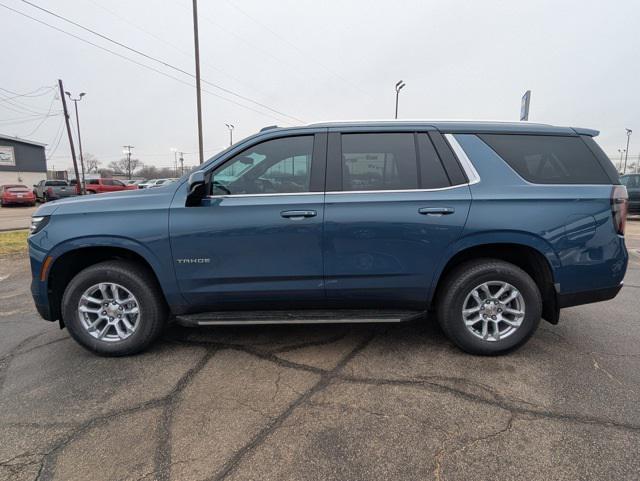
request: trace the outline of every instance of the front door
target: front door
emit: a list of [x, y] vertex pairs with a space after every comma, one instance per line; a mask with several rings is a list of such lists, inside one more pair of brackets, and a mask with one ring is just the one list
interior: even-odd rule
[[324, 213], [324, 172], [326, 157], [326, 134], [319, 134], [277, 138], [258, 143], [214, 168], [209, 185], [209, 193], [200, 206], [189, 207], [173, 205], [170, 215], [171, 242], [177, 278], [182, 292], [192, 310], [241, 309], [282, 309], [294, 307], [322, 307], [324, 300], [322, 245], [322, 232]]
[[[466, 178], [457, 163], [449, 171], [438, 155], [428, 132], [336, 132], [330, 134], [328, 156], [324, 244], [326, 294], [331, 305], [367, 308], [384, 307], [425, 309], [435, 267], [448, 246], [461, 235], [470, 205], [470, 193]], [[445, 142], [438, 133], [436, 139]]]

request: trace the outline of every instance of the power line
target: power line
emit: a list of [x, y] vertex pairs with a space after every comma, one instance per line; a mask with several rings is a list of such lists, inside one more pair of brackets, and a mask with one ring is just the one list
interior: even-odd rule
[[299, 53], [305, 60], [310, 62], [330, 73], [343, 82], [348, 84], [373, 100], [372, 96], [357, 85], [352, 82], [348, 79], [342, 76], [317, 60], [310, 60], [314, 57], [283, 36], [278, 32], [272, 29], [267, 25], [255, 18], [244, 10], [231, 1], [227, 0], [226, 4], [228, 4], [249, 19], [266, 30]]
[[[195, 75], [179, 67], [173, 65], [163, 60], [145, 53], [101, 33], [87, 27], [45, 8], [39, 6], [27, 0], [20, 0], [24, 3], [84, 30], [112, 43], [162, 65], [189, 76], [195, 79]], [[298, 118], [275, 109], [267, 105], [235, 92], [227, 88], [218, 85], [205, 79], [201, 79], [201, 81], [228, 94], [249, 102], [253, 103], [261, 107], [271, 111], [279, 115], [304, 123], [304, 121]]]
[[56, 97], [55, 92], [51, 100], [47, 114], [40, 122], [36, 127], [27, 134], [24, 135], [24, 138], [30, 137], [32, 135], [40, 128], [49, 117], [51, 113]]
[[[0, 99], [2, 101], [12, 100], [16, 98], [27, 97], [39, 97], [47, 94], [56, 87], [52, 86], [46, 87], [47, 86], [43, 86], [33, 91], [21, 94], [12, 91], [4, 88], [0, 87], [0, 89], [13, 95], [13, 97], [3, 98], [5, 99]], [[39, 93], [35, 93], [44, 89], [46, 91]]]
[[[190, 60], [193, 60], [193, 54], [186, 51], [174, 44], [168, 41], [164, 38], [141, 26], [115, 11], [102, 5], [98, 2], [93, 0], [89, 0], [90, 3], [132, 27], [171, 48]], [[269, 95], [264, 91], [256, 88], [244, 80], [231, 74], [204, 61], [200, 61], [202, 65], [209, 70], [214, 71], [234, 81], [253, 89], [258, 92], [264, 95]]]
[[[194, 85], [148, 65], [142, 63], [95, 43], [40, 20], [25, 13], [12, 8], [0, 2], [1, 6], [11, 11], [66, 35], [104, 51], [135, 64], [183, 84], [194, 88]], [[217, 98], [254, 112], [260, 115], [278, 120], [282, 119], [261, 111], [227, 98], [205, 89], [201, 90]]]

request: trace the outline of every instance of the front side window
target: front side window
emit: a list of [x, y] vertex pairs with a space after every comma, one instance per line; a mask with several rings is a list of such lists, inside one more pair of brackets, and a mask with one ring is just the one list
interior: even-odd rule
[[341, 135], [342, 147], [342, 191], [399, 190], [418, 189], [418, 172], [414, 138], [412, 133], [366, 133], [364, 134], [345, 134]]
[[220, 195], [277, 194], [282, 193], [310, 192], [311, 166], [313, 147], [313, 136], [299, 136], [265, 141], [250, 148], [228, 161], [214, 171], [212, 177], [212, 195]]

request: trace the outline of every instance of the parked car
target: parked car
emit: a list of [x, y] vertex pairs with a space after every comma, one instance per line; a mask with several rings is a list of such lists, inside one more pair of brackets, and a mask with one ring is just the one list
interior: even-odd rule
[[70, 186], [66, 180], [41, 180], [39, 183], [34, 185], [33, 192], [37, 201], [46, 202], [63, 198], [74, 196], [76, 195], [76, 189]]
[[137, 186], [133, 185], [127, 185], [122, 181], [117, 179], [103, 178], [98, 179], [91, 179], [86, 181], [86, 190], [87, 194], [95, 194], [107, 192], [114, 192], [124, 190], [137, 190]]
[[33, 276], [32, 291], [38, 312], [47, 320], [60, 322], [83, 347], [102, 355], [129, 355], [143, 350], [159, 337], [169, 318], [188, 326], [266, 323], [404, 322], [434, 316], [453, 343], [471, 354], [491, 355], [508, 352], [524, 344], [535, 332], [541, 319], [558, 324], [561, 308], [611, 299], [620, 291], [628, 260], [624, 239], [627, 194], [612, 164], [594, 140], [598, 131], [530, 123], [444, 122], [410, 122], [327, 123], [293, 128], [269, 128], [216, 155], [187, 178], [161, 189], [147, 189], [90, 199], [79, 197], [40, 207], [33, 217], [29, 246]]
[[2, 206], [11, 205], [25, 205], [34, 206], [36, 203], [35, 193], [26, 186], [21, 184], [7, 184], [5, 185], [0, 185], [0, 203]]
[[621, 176], [620, 179], [622, 184], [625, 185], [629, 196], [629, 214], [640, 214], [640, 174], [627, 174]]
[[176, 181], [178, 179], [174, 178], [163, 178], [161, 179], [152, 179], [142, 183], [137, 186], [140, 188], [151, 188], [158, 187], [169, 184]]
[[123, 182], [127, 185], [133, 185], [138, 186], [142, 183], [146, 182], [146, 180], [142, 179], [130, 179]]

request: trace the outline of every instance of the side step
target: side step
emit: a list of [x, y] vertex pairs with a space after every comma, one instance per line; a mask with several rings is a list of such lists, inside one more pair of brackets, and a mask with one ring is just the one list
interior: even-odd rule
[[273, 310], [271, 311], [220, 311], [176, 316], [176, 321], [184, 326], [236, 325], [283, 324], [364, 323], [393, 323], [410, 321], [426, 314], [422, 311], [374, 310]]

